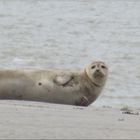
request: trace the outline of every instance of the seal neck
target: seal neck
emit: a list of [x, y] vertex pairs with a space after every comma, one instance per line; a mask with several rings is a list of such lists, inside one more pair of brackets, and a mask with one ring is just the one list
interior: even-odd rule
[[85, 76], [89, 79], [92, 84], [97, 87], [101, 87], [101, 85], [99, 85], [92, 81], [88, 75], [86, 71], [86, 69], [84, 69]]

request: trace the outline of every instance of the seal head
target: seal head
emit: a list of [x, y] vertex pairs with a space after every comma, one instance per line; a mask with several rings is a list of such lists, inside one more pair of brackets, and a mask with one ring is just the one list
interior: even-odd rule
[[105, 83], [107, 78], [108, 72], [108, 68], [104, 62], [100, 61], [96, 61], [90, 64], [90, 65], [85, 68], [85, 73], [86, 73], [88, 77], [94, 85], [99, 86], [103, 86]]

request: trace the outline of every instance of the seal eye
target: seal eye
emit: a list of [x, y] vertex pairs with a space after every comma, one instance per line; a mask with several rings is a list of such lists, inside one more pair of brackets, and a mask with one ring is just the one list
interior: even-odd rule
[[95, 65], [90, 68], [92, 69], [96, 68], [95, 67]]
[[106, 68], [103, 64], [101, 67], [101, 68], [105, 69]]

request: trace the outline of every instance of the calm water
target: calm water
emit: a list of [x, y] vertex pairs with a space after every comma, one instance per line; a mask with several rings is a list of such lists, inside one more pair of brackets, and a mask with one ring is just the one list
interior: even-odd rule
[[140, 107], [140, 13], [140, 0], [64, 0], [0, 0], [0, 67], [15, 68], [23, 68], [27, 67], [36, 68], [82, 68], [93, 60], [103, 60], [108, 64], [110, 71], [108, 81], [103, 93], [97, 101], [92, 105], [99, 106], [107, 105], [116, 106], [128, 105], [129, 106]]

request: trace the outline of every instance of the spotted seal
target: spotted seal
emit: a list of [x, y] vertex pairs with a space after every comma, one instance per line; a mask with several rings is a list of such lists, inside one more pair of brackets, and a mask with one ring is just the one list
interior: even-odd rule
[[100, 61], [95, 61], [87, 66], [82, 70], [73, 70], [61, 69], [63, 70], [58, 69], [46, 70], [29, 69], [7, 70], [0, 70], [0, 99], [8, 99], [21, 100], [40, 101], [52, 103], [65, 104], [82, 106], [86, 106], [90, 105], [93, 101], [95, 101], [100, 94], [106, 82], [107, 77], [108, 73], [108, 68], [104, 62]]

